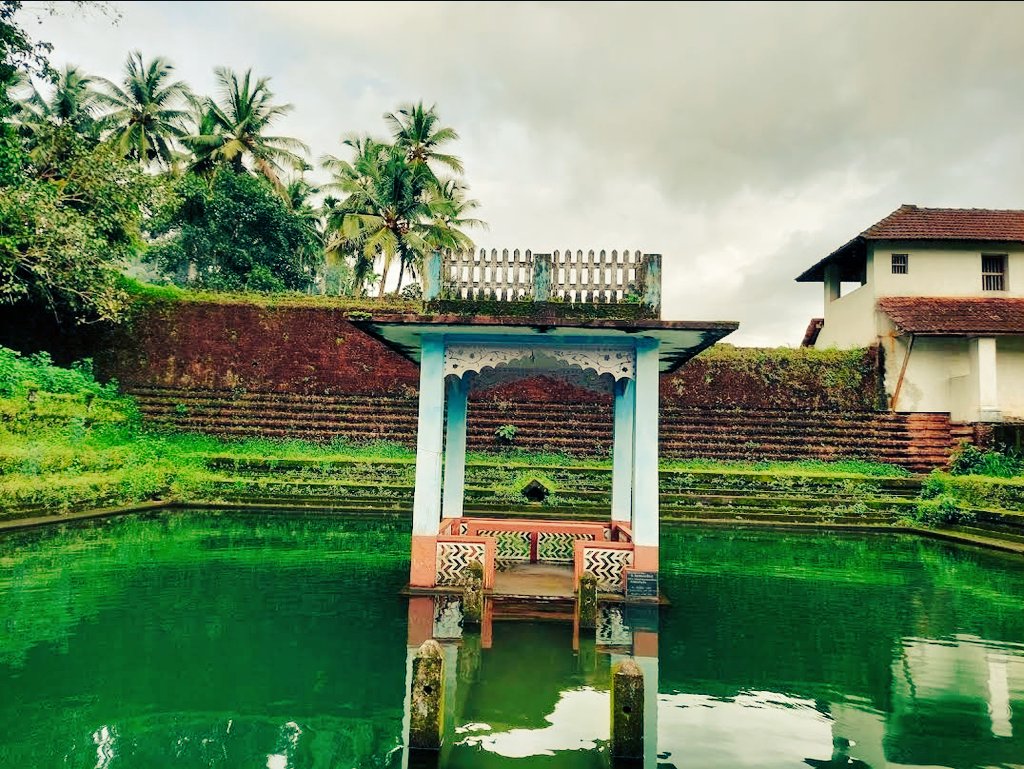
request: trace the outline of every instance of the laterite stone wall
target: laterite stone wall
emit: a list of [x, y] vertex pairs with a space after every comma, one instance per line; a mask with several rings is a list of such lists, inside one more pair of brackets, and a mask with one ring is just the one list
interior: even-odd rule
[[[418, 367], [350, 323], [341, 308], [295, 306], [268, 307], [242, 303], [152, 302], [137, 308], [130, 323], [116, 330], [96, 358], [100, 375], [118, 379], [124, 390], [136, 397], [145, 416], [154, 422], [230, 436], [269, 436], [313, 439], [390, 440], [415, 445]], [[723, 349], [696, 359], [662, 380], [661, 443], [665, 457], [758, 460], [837, 459], [847, 457], [892, 462], [920, 471], [945, 463], [958, 433], [945, 414], [900, 415], [877, 411], [879, 362], [874, 353]], [[611, 398], [552, 378], [538, 377], [471, 394], [468, 445], [475, 450], [497, 449], [495, 430], [506, 423], [517, 426], [516, 447], [608, 456], [611, 446]]]

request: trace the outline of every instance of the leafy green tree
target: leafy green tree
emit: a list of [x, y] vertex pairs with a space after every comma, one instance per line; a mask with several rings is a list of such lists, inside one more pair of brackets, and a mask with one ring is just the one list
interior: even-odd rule
[[188, 114], [185, 109], [190, 95], [188, 87], [183, 81], [173, 79], [174, 67], [160, 56], [145, 63], [139, 51], [129, 53], [125, 66], [125, 74], [121, 85], [101, 77], [95, 80], [103, 89], [97, 94], [98, 102], [112, 110], [104, 119], [104, 125], [109, 131], [108, 139], [125, 155], [145, 164], [156, 163], [169, 168], [175, 156], [175, 141], [186, 135], [183, 126]]
[[52, 48], [49, 43], [34, 43], [16, 21], [14, 17], [24, 4], [17, 0], [0, 0], [0, 119], [9, 115], [13, 105], [9, 94], [12, 89], [22, 83], [25, 77], [32, 74], [45, 75], [49, 70], [47, 56]]
[[113, 146], [92, 142], [78, 133], [70, 124], [40, 128], [32, 154], [19, 147], [5, 147], [14, 156], [10, 173], [0, 180], [0, 303], [14, 303], [24, 300], [41, 302], [80, 321], [117, 320], [125, 308], [128, 297], [122, 288], [121, 268], [142, 248], [140, 228], [144, 210], [151, 208], [159, 191], [159, 180], [144, 174], [136, 164], [124, 160]]
[[225, 167], [218, 170], [208, 179], [189, 172], [177, 182], [178, 199], [151, 221], [150, 232], [155, 241], [146, 256], [178, 284], [217, 290], [274, 292], [290, 290], [305, 291], [312, 285], [322, 258], [322, 245], [315, 220], [295, 211], [265, 179]]
[[221, 90], [217, 100], [207, 99], [199, 126], [200, 132], [188, 138], [186, 144], [195, 154], [195, 168], [210, 167], [219, 162], [227, 163], [237, 171], [248, 168], [267, 178], [278, 189], [282, 188], [282, 178], [287, 168], [295, 169], [304, 166], [304, 155], [308, 154], [308, 146], [294, 137], [268, 135], [271, 124], [292, 109], [291, 104], [274, 104], [268, 78], [253, 78], [251, 69], [240, 76], [230, 69], [221, 67], [214, 70]]

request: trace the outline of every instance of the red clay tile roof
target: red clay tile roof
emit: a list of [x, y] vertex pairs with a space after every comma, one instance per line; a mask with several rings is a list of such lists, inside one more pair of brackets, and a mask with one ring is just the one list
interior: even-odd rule
[[1024, 241], [1024, 210], [953, 209], [931, 208], [922, 208], [912, 205], [903, 205], [891, 214], [862, 232], [859, 236], [869, 240], [935, 240]]
[[824, 322], [824, 318], [812, 318], [809, 323], [801, 343], [801, 347], [813, 347], [823, 327]]
[[993, 335], [1024, 334], [1024, 298], [896, 297], [887, 297], [878, 300], [878, 308], [892, 319], [896, 326], [903, 332], [927, 335]]
[[864, 245], [867, 241], [879, 240], [962, 241], [995, 242], [1024, 242], [1024, 210], [922, 208], [914, 205], [905, 204], [840, 247], [800, 275], [796, 280], [800, 282], [821, 282], [824, 278], [824, 266], [833, 261], [840, 266], [841, 280], [857, 280], [855, 273], [862, 266]]

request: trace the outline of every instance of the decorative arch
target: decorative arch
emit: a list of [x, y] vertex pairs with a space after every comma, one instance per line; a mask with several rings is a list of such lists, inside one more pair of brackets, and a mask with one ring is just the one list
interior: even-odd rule
[[584, 373], [591, 372], [598, 376], [609, 375], [616, 381], [622, 379], [636, 379], [636, 354], [633, 348], [602, 346], [578, 346], [497, 345], [482, 343], [452, 342], [445, 345], [444, 375], [462, 378], [468, 373], [481, 373], [488, 369], [511, 368], [526, 370], [533, 374], [565, 368], [577, 369]]

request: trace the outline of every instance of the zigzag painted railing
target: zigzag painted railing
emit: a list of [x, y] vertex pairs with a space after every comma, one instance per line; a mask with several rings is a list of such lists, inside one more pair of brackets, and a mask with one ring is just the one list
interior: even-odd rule
[[425, 274], [425, 300], [444, 298], [467, 300], [562, 302], [600, 304], [641, 303], [655, 310], [661, 310], [661, 255], [644, 254], [637, 250], [567, 250], [548, 253], [514, 250], [482, 250], [436, 252], [429, 257]]
[[437, 585], [457, 586], [463, 583], [465, 571], [471, 561], [480, 561], [484, 568], [484, 586], [493, 586], [498, 561], [536, 561], [573, 563], [576, 581], [584, 571], [594, 571], [603, 592], [623, 593], [623, 570], [632, 565], [633, 547], [630, 528], [617, 522], [600, 523], [468, 518], [445, 519], [440, 529], [436, 545], [437, 561], [435, 581]]

